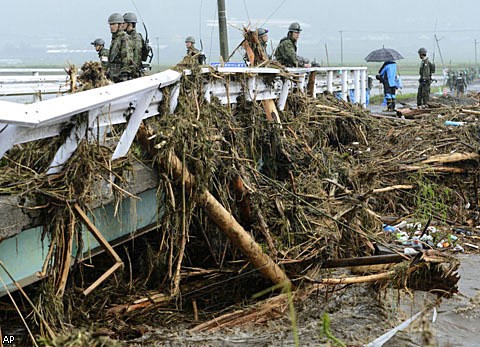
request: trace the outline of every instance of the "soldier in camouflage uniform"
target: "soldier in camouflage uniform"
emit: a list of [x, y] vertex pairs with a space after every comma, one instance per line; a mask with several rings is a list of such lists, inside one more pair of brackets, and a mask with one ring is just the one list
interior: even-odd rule
[[185, 40], [185, 45], [187, 50], [185, 55], [193, 57], [197, 56], [197, 60], [199, 65], [201, 65], [205, 64], [206, 58], [204, 54], [199, 50], [195, 47], [195, 38], [191, 36], [188, 36]]
[[142, 64], [142, 53], [145, 48], [145, 41], [142, 35], [136, 31], [137, 16], [133, 12], [125, 13], [123, 17], [126, 24], [126, 29], [125, 29], [127, 33], [130, 37], [132, 41], [133, 45], [133, 54], [134, 58], [135, 66], [134, 78], [139, 77], [144, 75], [144, 72]]
[[435, 65], [428, 60], [427, 54], [427, 50], [423, 47], [418, 50], [419, 56], [421, 60], [421, 63], [419, 71], [420, 78], [419, 79], [419, 86], [417, 96], [417, 105], [419, 108], [426, 107], [429, 100], [430, 87], [432, 80], [432, 74], [435, 73]]
[[91, 43], [95, 48], [98, 54], [102, 68], [106, 72], [108, 68], [108, 63], [109, 51], [108, 49], [104, 47], [105, 43], [103, 39], [97, 38], [99, 39], [96, 39], [92, 42]]
[[112, 35], [112, 39], [109, 52], [109, 61], [107, 73], [107, 77], [116, 83], [131, 79], [135, 73], [135, 64], [133, 56], [133, 45], [129, 36], [122, 28], [121, 26], [124, 22], [123, 16], [119, 13], [114, 13], [108, 17], [108, 21]]
[[260, 42], [262, 48], [264, 52], [266, 57], [268, 57], [267, 51], [268, 37], [268, 29], [262, 28], [258, 28], [257, 31], [258, 38]]
[[297, 43], [300, 33], [302, 30], [299, 23], [295, 22], [290, 24], [289, 29], [287, 36], [282, 39], [279, 44], [275, 52], [275, 57], [278, 62], [287, 67], [310, 67], [310, 64], [304, 59], [298, 56], [297, 55]]

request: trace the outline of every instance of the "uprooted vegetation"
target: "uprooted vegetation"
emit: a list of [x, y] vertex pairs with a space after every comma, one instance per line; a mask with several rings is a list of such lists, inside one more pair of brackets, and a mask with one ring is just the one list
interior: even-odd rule
[[[478, 225], [478, 171], [479, 129], [476, 122], [453, 128], [444, 127], [444, 120], [472, 116], [449, 106], [413, 120], [373, 116], [363, 109], [325, 95], [314, 100], [302, 94], [292, 95], [285, 111], [280, 114], [281, 123], [268, 121], [260, 103], [239, 99], [235, 105], [223, 106], [215, 101], [207, 104], [200, 89], [201, 75], [196, 73], [184, 78], [178, 107], [174, 116], [162, 109], [159, 116], [146, 120], [136, 144], [125, 159], [111, 163], [112, 147], [85, 141], [59, 174], [48, 176], [44, 173], [62, 141], [62, 135], [53, 141], [37, 141], [11, 149], [0, 165], [1, 194], [21, 194], [29, 209], [37, 211], [53, 244], [44, 272], [49, 275], [38, 290], [36, 323], [46, 331], [59, 331], [71, 324], [78, 326], [80, 321], [90, 320], [109, 329], [105, 334], [126, 339], [141, 335], [143, 329], [131, 326], [130, 322], [155, 321], [168, 324], [178, 320], [180, 312], [193, 310], [197, 319], [205, 320], [231, 305], [238, 305], [255, 293], [271, 286], [248, 261], [231, 238], [227, 237], [205, 212], [203, 194], [208, 191], [261, 246], [261, 250], [281, 266], [294, 286], [302, 288], [309, 282], [320, 282], [329, 275], [320, 269], [328, 259], [360, 257], [374, 254], [378, 247], [392, 242], [382, 230], [382, 223], [410, 218], [425, 222], [432, 220], [440, 225]], [[70, 256], [71, 244], [82, 228], [73, 208], [74, 203], [86, 211], [97, 198], [99, 182], [116, 180], [113, 186], [117, 199], [129, 198], [127, 177], [132, 165], [137, 160], [159, 171], [158, 200], [162, 216], [157, 230], [136, 243], [133, 250], [120, 250], [127, 267], [85, 299], [77, 293], [95, 276], [81, 263], [75, 263], [69, 281], [65, 282], [65, 259]], [[457, 261], [441, 255], [426, 254], [427, 262], [419, 258], [396, 266], [377, 280], [393, 282], [398, 288], [440, 289], [445, 292], [455, 293]], [[172, 156], [179, 158], [180, 162], [195, 178], [194, 185], [187, 182], [187, 172], [172, 178]], [[124, 126], [114, 126], [110, 135], [112, 139], [120, 136]], [[227, 79], [233, 77], [216, 75], [208, 78]]]

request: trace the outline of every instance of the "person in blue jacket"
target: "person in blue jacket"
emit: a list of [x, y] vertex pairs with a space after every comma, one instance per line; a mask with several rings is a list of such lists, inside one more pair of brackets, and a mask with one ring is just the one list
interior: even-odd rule
[[383, 84], [384, 90], [384, 95], [386, 100], [387, 106], [387, 111], [395, 111], [396, 89], [398, 89], [397, 74], [397, 64], [393, 61], [386, 61], [379, 70], [378, 75], [377, 73], [376, 78]]

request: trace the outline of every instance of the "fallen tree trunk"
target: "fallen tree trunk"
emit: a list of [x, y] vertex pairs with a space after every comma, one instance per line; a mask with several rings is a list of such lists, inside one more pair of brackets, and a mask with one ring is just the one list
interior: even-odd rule
[[[233, 243], [247, 257], [254, 267], [258, 269], [262, 275], [276, 284], [282, 284], [289, 287], [291, 284], [290, 280], [285, 273], [268, 255], [263, 252], [261, 247], [252, 237], [218, 201], [207, 189], [195, 197], [199, 205], [203, 206], [208, 215]], [[173, 178], [178, 179], [183, 177], [186, 192], [191, 191], [195, 184], [195, 178], [188, 170], [174, 153], [170, 153], [163, 163], [164, 168], [170, 173]], [[154, 156], [156, 151], [149, 140], [151, 136], [145, 126], [141, 125], [137, 135], [141, 144]]]

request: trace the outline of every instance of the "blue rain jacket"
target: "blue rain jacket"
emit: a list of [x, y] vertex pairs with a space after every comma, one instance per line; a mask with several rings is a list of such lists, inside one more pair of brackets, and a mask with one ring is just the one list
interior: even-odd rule
[[390, 87], [395, 87], [399, 88], [402, 86], [397, 85], [396, 77], [397, 75], [397, 66], [395, 62], [385, 62], [382, 66], [379, 71], [379, 75], [381, 76], [382, 82]]

